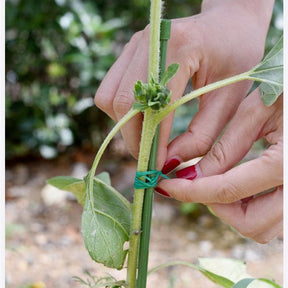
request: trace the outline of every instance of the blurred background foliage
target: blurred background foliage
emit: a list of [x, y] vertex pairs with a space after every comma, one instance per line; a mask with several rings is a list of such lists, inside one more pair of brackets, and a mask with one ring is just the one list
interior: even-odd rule
[[[45, 158], [52, 158], [75, 147], [97, 149], [101, 143], [111, 124], [110, 119], [94, 106], [93, 98], [96, 90], [107, 71], [120, 53], [125, 43], [129, 40], [133, 33], [147, 26], [149, 15], [149, 0], [129, 0], [125, 1], [111, 0], [53, 0], [45, 1], [23, 0], [6, 0], [6, 159], [34, 155], [40, 155]], [[165, 17], [170, 18], [183, 17], [198, 13], [200, 9], [201, 1], [175, 0], [167, 0], [165, 6]], [[275, 8], [267, 42], [267, 50], [273, 45], [282, 32], [283, 23], [282, 12], [283, 0], [276, 0]], [[197, 112], [197, 101], [195, 105], [182, 107], [177, 112], [174, 124], [173, 136], [185, 130], [186, 124], [191, 120], [191, 108], [195, 114]]]

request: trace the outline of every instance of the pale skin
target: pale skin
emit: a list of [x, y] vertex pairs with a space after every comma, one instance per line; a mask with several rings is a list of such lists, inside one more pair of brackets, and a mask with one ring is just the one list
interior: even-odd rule
[[[197, 176], [195, 180], [177, 179], [166, 180], [159, 183], [159, 187], [164, 190], [172, 197], [181, 201], [205, 203], [222, 219], [245, 236], [262, 243], [267, 242], [280, 234], [282, 230], [283, 161], [282, 156], [283, 145], [282, 126], [282, 98], [269, 108], [263, 105], [256, 91], [243, 100], [252, 85], [248, 80], [213, 91], [199, 98], [199, 111], [190, 124], [187, 131], [169, 143], [168, 142], [173, 116], [172, 112], [161, 124], [157, 166], [159, 170], [172, 158], [177, 158], [181, 163], [200, 156], [204, 156], [197, 166]], [[171, 38], [168, 43], [167, 65], [176, 62], [180, 64], [180, 69], [168, 86], [172, 92], [172, 101], [181, 97], [188, 82], [191, 77], [194, 88], [198, 88], [221, 79], [247, 71], [259, 62], [263, 56], [265, 40], [271, 17], [274, 1], [270, 0], [203, 0], [202, 11], [199, 15], [172, 20]], [[138, 80], [147, 81], [149, 26], [142, 31], [136, 33], [125, 47], [121, 55], [106, 75], [95, 95], [95, 104], [117, 122], [132, 107], [134, 100], [133, 92], [134, 83]], [[131, 154], [137, 158], [141, 133], [142, 117], [139, 113], [122, 128], [122, 135]], [[264, 136], [271, 145], [259, 158], [233, 168], [244, 156], [254, 142]], [[274, 192], [255, 198], [244, 204], [239, 200], [271, 188], [275, 188]], [[221, 132], [230, 120], [231, 122], [219, 141], [214, 145]]]

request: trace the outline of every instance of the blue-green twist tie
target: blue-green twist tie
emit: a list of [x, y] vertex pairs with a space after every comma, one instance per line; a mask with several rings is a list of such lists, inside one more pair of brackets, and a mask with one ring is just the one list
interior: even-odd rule
[[164, 174], [160, 171], [156, 170], [151, 170], [153, 171], [147, 171], [143, 172], [139, 171], [136, 171], [134, 186], [135, 189], [144, 189], [148, 188], [153, 187], [153, 188], [157, 186], [158, 179], [160, 176], [166, 179], [170, 179], [169, 177]]

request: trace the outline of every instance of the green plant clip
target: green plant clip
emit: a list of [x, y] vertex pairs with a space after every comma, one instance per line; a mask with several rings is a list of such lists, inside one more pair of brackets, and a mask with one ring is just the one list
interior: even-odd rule
[[157, 186], [158, 179], [160, 176], [166, 179], [169, 179], [169, 177], [161, 172], [162, 171], [154, 170], [152, 171], [146, 171], [144, 172], [136, 171], [134, 186], [135, 189], [144, 189], [152, 187], [153, 188]]

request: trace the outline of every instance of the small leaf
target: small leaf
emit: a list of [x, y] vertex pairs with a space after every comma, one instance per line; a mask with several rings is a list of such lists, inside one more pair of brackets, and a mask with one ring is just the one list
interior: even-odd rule
[[218, 275], [201, 267], [199, 267], [199, 271], [205, 276], [213, 282], [219, 285], [220, 285], [225, 288], [231, 288], [234, 283], [230, 280], [220, 275]]
[[283, 92], [283, 35], [271, 50], [262, 61], [261, 63], [254, 68], [251, 72], [253, 72], [248, 76], [252, 80], [262, 82], [259, 87], [261, 98], [264, 104], [268, 106], [272, 105]]
[[145, 111], [147, 109], [148, 105], [136, 102], [134, 102], [133, 107], [133, 109], [141, 111]]
[[[127, 250], [123, 250], [123, 246], [126, 241], [129, 241], [130, 229], [130, 223], [131, 213], [129, 201], [112, 187], [101, 180], [93, 178], [93, 191], [86, 191], [86, 200], [82, 217], [82, 230], [85, 246], [93, 260], [106, 266], [113, 268], [121, 269], [126, 258]], [[94, 199], [90, 198], [92, 194]], [[89, 187], [88, 182], [86, 187]]]
[[83, 206], [85, 202], [86, 196], [86, 186], [84, 180], [79, 179], [69, 176], [58, 176], [47, 180], [47, 183], [61, 190], [68, 191], [74, 194], [74, 195], [79, 203]]
[[163, 86], [166, 86], [170, 79], [172, 79], [177, 72], [179, 68], [179, 64], [178, 63], [175, 63], [171, 64], [163, 74], [160, 84]]

